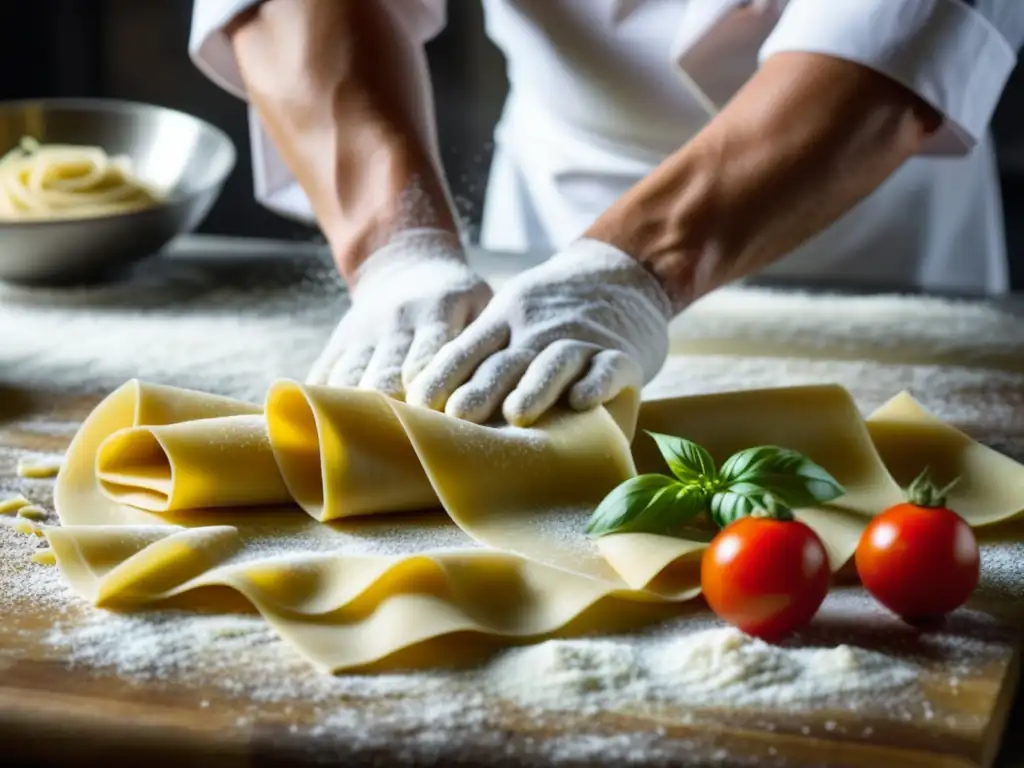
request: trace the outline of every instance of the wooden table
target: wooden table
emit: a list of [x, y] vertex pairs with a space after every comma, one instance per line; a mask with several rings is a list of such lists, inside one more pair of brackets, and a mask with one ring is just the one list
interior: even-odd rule
[[[391, 764], [541, 765], [557, 761], [561, 764], [852, 766], [987, 766], [996, 751], [1019, 676], [1019, 622], [1024, 616], [1023, 588], [1012, 595], [981, 595], [976, 606], [1001, 617], [994, 623], [962, 616], [946, 631], [949, 638], [985, 635], [989, 652], [970, 657], [955, 693], [942, 669], [929, 682], [931, 718], [919, 711], [903, 722], [757, 712], [687, 712], [663, 708], [655, 714], [612, 711], [591, 715], [531, 715], [499, 702], [489, 707], [487, 717], [451, 729], [432, 742], [422, 734], [382, 731], [383, 738], [371, 739], [378, 714], [383, 723], [396, 702], [359, 700], [343, 703], [354, 711], [369, 711], [361, 726], [318, 727], [317, 703], [298, 698], [257, 704], [216, 684], [216, 680], [149, 684], [84, 667], [68, 668], [66, 658], [42, 641], [54, 619], [46, 611], [5, 606], [0, 625], [0, 747], [5, 760], [37, 764], [135, 764], [176, 760], [220, 765]], [[147, 299], [189, 305], [220, 300], [210, 287], [238, 280], [243, 290], [300, 281], [302, 270], [292, 266], [304, 258], [320, 258], [310, 247], [217, 241], [212, 265], [207, 266], [191, 240], [180, 269], [169, 268], [166, 293], [157, 290], [158, 276], [148, 274]], [[62, 452], [77, 424], [105, 392], [75, 395], [6, 388], [0, 365], [0, 482], [13, 473], [17, 456], [26, 451]], [[853, 639], [866, 646], [902, 649], [915, 644], [905, 627], [876, 613], [824, 611], [815, 630], [819, 641], [833, 644]], [[996, 766], [1024, 765], [1024, 706], [1013, 708]], [[959, 425], [978, 439], [1000, 447], [1010, 437], [1003, 424], [974, 422]], [[478, 254], [492, 273], [508, 276], [529, 262]], [[31, 499], [52, 508], [46, 482], [35, 485]], [[492, 648], [466, 642], [467, 659], [484, 658]], [[31, 429], [31, 421], [68, 425], [65, 432]], [[582, 732], [594, 735], [591, 750], [581, 750], [576, 737]], [[121, 297], [96, 311], [118, 312]], [[245, 659], [238, 659], [231, 672], [245, 675]], [[468, 693], [454, 686], [447, 695], [455, 699]], [[134, 307], [135, 295], [122, 302]], [[275, 311], [293, 311], [281, 303]], [[957, 397], [973, 398], [971, 389]]]
[[[256, 716], [251, 703], [216, 686], [167, 682], [148, 686], [85, 668], [70, 668], [40, 641], [51, 621], [45, 610], [8, 612], [0, 628], [0, 741], [8, 758], [32, 764], [141, 763], [158, 759], [221, 765], [297, 765], [340, 760], [347, 764], [435, 764], [540, 765], [551, 759], [551, 744], [583, 731], [640, 741], [632, 765], [711, 765], [974, 766], [991, 764], [1019, 676], [1020, 647], [1013, 622], [982, 625], [969, 618], [957, 622], [950, 635], [986, 636], [989, 650], [966, 661], [956, 690], [947, 685], [949, 677], [939, 666], [929, 689], [931, 715], [915, 711], [907, 721], [836, 717], [831, 714], [789, 715], [742, 711], [689, 713], [669, 710], [652, 717], [609, 712], [587, 717], [568, 715], [533, 717], [501, 706], [487, 728], [471, 727], [428, 751], [418, 747], [404, 754], [401, 739], [374, 744], [342, 729], [331, 733], [312, 727], [315, 707], [296, 700], [260, 704]], [[50, 421], [66, 423], [81, 420], [98, 398], [7, 392], [0, 418], [0, 446], [9, 450], [0, 461], [0, 476], [11, 473], [19, 451], [63, 451], [68, 436], [32, 432], [30, 420], [43, 413]], [[820, 638], [897, 650], [914, 641], [902, 625], [877, 613], [866, 616], [836, 615], [826, 610], [817, 624]], [[1020, 708], [1011, 717], [1009, 732], [997, 765], [1016, 765], [1024, 752], [1024, 741], [1016, 731], [1024, 722]], [[622, 754], [582, 754], [575, 763], [566, 756], [559, 764], [621, 764]], [[994, 601], [1009, 619], [1024, 615], [1024, 605]], [[466, 694], [453, 687], [452, 697]]]

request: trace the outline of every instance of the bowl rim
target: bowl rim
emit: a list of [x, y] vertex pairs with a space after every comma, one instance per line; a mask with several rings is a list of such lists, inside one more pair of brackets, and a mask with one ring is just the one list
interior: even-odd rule
[[155, 205], [133, 211], [74, 218], [34, 219], [0, 221], [0, 228], [72, 225], [90, 221], [143, 216], [159, 210], [186, 203], [223, 184], [237, 167], [238, 151], [234, 142], [224, 130], [207, 120], [185, 111], [149, 102], [109, 98], [66, 97], [0, 100], [0, 113], [21, 110], [32, 107], [56, 107], [82, 111], [101, 112], [127, 112], [140, 109], [155, 112], [175, 114], [195, 122], [218, 138], [227, 151], [227, 160], [222, 171], [209, 183], [176, 200], [161, 200]]

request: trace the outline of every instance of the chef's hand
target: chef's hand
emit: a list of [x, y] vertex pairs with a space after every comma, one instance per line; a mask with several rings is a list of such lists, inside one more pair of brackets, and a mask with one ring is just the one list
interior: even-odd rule
[[409, 387], [406, 401], [478, 423], [487, 422], [500, 409], [507, 423], [527, 427], [555, 405], [565, 393], [572, 409], [586, 410], [607, 402], [626, 389], [639, 389], [658, 372], [669, 350], [667, 327], [675, 308], [654, 277], [629, 255], [603, 242], [581, 239], [546, 262], [515, 277], [500, 290], [480, 316], [460, 336], [443, 348]]
[[435, 229], [415, 229], [401, 232], [360, 264], [353, 280], [352, 303], [307, 377], [307, 383], [373, 389], [397, 398], [402, 398], [407, 383], [413, 379], [445, 344], [457, 336], [483, 309], [492, 296], [491, 288], [467, 266], [459, 239], [454, 233]]
[[237, 16], [227, 29], [249, 100], [280, 156], [304, 192], [352, 296], [352, 304], [306, 379], [309, 383], [370, 388], [401, 398], [405, 385], [445, 343], [454, 337], [480, 312], [492, 294], [488, 286], [467, 267], [457, 234], [458, 228], [438, 152], [430, 78], [422, 44], [381, 2], [325, 2], [321, 0], [266, 0]]

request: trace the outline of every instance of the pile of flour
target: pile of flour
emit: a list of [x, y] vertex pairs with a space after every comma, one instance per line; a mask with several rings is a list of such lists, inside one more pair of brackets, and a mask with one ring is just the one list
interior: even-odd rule
[[783, 648], [748, 637], [734, 628], [718, 626], [673, 636], [661, 636], [637, 642], [595, 639], [554, 640], [512, 651], [488, 671], [494, 690], [526, 707], [543, 710], [566, 710], [583, 713], [658, 703], [691, 708], [748, 708], [763, 711], [797, 711], [828, 706], [850, 710], [876, 696], [884, 696], [891, 707], [895, 700], [907, 701], [921, 694], [915, 687], [921, 669], [915, 664], [846, 644], [828, 648]]

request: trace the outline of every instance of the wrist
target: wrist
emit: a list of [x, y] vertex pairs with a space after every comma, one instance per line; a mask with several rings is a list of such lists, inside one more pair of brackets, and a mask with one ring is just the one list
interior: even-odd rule
[[658, 283], [675, 307], [682, 308], [724, 282], [729, 271], [726, 256], [732, 251], [722, 237], [728, 232], [717, 224], [721, 205], [713, 161], [716, 153], [697, 151], [690, 145], [668, 159], [651, 175], [628, 191], [603, 213], [583, 236], [607, 243], [632, 256]]
[[431, 227], [458, 231], [436, 149], [429, 77], [420, 44], [378, 2], [324, 2], [320, 0], [268, 0], [235, 18], [228, 31], [249, 99], [282, 159], [308, 198], [313, 212], [331, 247], [340, 271], [348, 280], [367, 256], [387, 243], [394, 232], [413, 227]]
[[674, 300], [692, 300], [775, 261], [827, 227], [868, 194], [913, 154], [937, 124], [936, 115], [905, 88], [858, 64], [813, 54], [780, 54], [768, 60], [751, 81], [698, 135], [616, 202], [586, 233], [627, 251], [657, 276]]
[[459, 229], [447, 195], [447, 191], [438, 171], [400, 135], [376, 137], [364, 134], [358, 141], [348, 142], [339, 150], [333, 176], [336, 181], [329, 197], [317, 215], [342, 276], [350, 283], [361, 264], [373, 254], [407, 232], [430, 231], [446, 233], [449, 239], [458, 241]]
[[355, 265], [346, 279], [352, 290], [362, 289], [371, 284], [383, 286], [392, 285], [415, 270], [426, 267], [430, 273], [424, 273], [424, 282], [440, 278], [446, 269], [464, 270], [466, 266], [465, 254], [460, 238], [456, 233], [436, 228], [411, 228], [394, 233], [387, 243], [369, 253]]
[[548, 268], [558, 274], [563, 281], [573, 281], [583, 277], [589, 282], [609, 286], [622, 285], [638, 291], [646, 298], [649, 304], [667, 323], [686, 305], [675, 301], [668, 293], [659, 279], [646, 266], [616, 245], [587, 236], [573, 242], [547, 262]]

